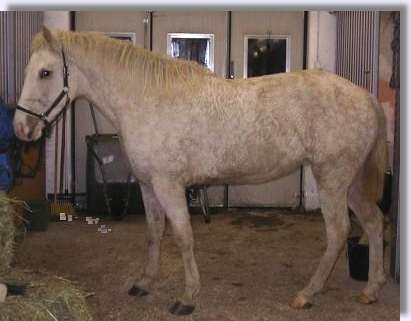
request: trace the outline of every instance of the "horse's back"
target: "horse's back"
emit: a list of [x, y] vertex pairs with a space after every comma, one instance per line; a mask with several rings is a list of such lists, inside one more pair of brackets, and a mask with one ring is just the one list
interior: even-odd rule
[[[239, 132], [247, 132], [263, 145], [267, 143], [282, 151], [282, 157], [292, 156], [309, 159], [313, 161], [322, 161], [321, 157], [338, 153], [342, 151], [356, 153], [363, 149], [367, 149], [376, 134], [378, 126], [376, 106], [376, 100], [370, 93], [347, 80], [334, 74], [320, 70], [308, 70], [253, 78], [240, 81], [238, 85], [238, 90], [235, 94], [237, 101], [242, 99], [246, 102], [240, 102], [235, 106], [238, 111], [232, 112], [229, 118], [236, 123]], [[245, 96], [239, 92], [248, 93]]]
[[375, 130], [372, 99], [366, 92], [348, 81], [329, 73], [320, 71], [303, 71], [241, 80], [226, 80], [210, 77], [198, 91], [191, 88], [184, 89], [169, 100], [164, 100], [164, 106], [158, 107], [152, 117], [145, 122], [155, 124], [153, 131], [132, 129], [148, 143], [137, 154], [143, 155], [149, 166], [153, 166], [152, 171], [168, 173], [187, 183], [229, 183], [244, 184], [257, 183], [283, 176], [291, 172], [304, 162], [319, 163], [338, 156], [343, 152], [354, 155], [368, 148], [370, 138]]

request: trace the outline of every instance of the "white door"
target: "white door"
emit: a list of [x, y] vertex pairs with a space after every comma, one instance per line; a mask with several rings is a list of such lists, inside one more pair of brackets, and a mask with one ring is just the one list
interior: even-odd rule
[[[223, 11], [175, 11], [169, 12], [163, 11], [153, 12], [153, 51], [159, 52], [165, 54], [181, 59], [194, 60], [207, 67], [221, 77], [225, 76], [226, 65], [225, 61], [226, 53], [226, 13]], [[211, 206], [224, 206], [224, 186], [211, 186], [207, 188], [209, 204]]]
[[[273, 11], [271, 12], [232, 12], [232, 58], [235, 78], [244, 78], [280, 72], [287, 72], [302, 69], [303, 55], [304, 12], [283, 12]], [[280, 179], [263, 184], [253, 185], [229, 186], [229, 192], [228, 197], [230, 207], [294, 207], [299, 204], [300, 184], [300, 169], [293, 173]]]

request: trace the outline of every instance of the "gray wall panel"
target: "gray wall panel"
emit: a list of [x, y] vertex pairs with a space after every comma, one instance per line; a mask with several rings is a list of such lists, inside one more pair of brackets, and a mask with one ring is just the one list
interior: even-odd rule
[[375, 95], [378, 93], [378, 65], [379, 17], [379, 13], [374, 11], [336, 11], [337, 21], [337, 40], [336, 73], [341, 76], [366, 89]]
[[43, 12], [15, 11], [6, 11], [0, 13], [0, 32], [1, 36], [0, 41], [0, 71], [1, 75], [0, 80], [0, 96], [8, 103], [16, 103], [21, 92], [24, 80], [24, 70], [28, 62], [30, 54], [30, 48], [32, 40], [35, 34], [40, 30], [43, 19]]

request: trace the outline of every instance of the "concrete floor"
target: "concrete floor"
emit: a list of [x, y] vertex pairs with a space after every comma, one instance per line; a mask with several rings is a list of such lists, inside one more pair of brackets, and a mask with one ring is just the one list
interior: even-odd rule
[[29, 233], [18, 249], [16, 263], [17, 267], [44, 270], [75, 280], [86, 290], [95, 294], [88, 299], [96, 321], [126, 321], [185, 320], [208, 321], [280, 321], [285, 320], [298, 321], [302, 320], [329, 321], [387, 321], [400, 320], [400, 287], [390, 278], [381, 292], [379, 302], [367, 307], [356, 302], [355, 297], [366, 284], [349, 278], [345, 252], [340, 258], [322, 294], [316, 295], [313, 307], [308, 310], [294, 310], [288, 307], [287, 303], [294, 293], [305, 285], [314, 272], [320, 257], [326, 246], [323, 221], [320, 215], [300, 215], [277, 211], [247, 211], [231, 210], [212, 217], [211, 225], [204, 224], [201, 216], [193, 216], [192, 220], [196, 244], [196, 256], [201, 276], [202, 288], [196, 302], [196, 309], [190, 317], [176, 317], [167, 312], [183, 289], [183, 267], [178, 250], [174, 243], [170, 230], [167, 230], [162, 246], [161, 276], [152, 293], [143, 299], [128, 296], [127, 291], [141, 271], [144, 257], [144, 237], [145, 229], [143, 216], [129, 216], [122, 222], [105, 221], [113, 228], [110, 234], [99, 234], [96, 225], [91, 226], [79, 221], [68, 223], [52, 223], [47, 232]]

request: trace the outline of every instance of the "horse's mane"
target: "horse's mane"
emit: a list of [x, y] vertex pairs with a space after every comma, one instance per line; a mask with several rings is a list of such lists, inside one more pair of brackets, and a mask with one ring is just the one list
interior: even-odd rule
[[[76, 53], [76, 58], [87, 61], [92, 60], [108, 69], [115, 71], [124, 70], [129, 77], [129, 80], [133, 80], [138, 75], [143, 77], [143, 82], [146, 87], [150, 86], [166, 88], [181, 81], [192, 83], [206, 75], [213, 75], [208, 69], [194, 62], [175, 59], [140, 48], [127, 41], [117, 40], [96, 32], [73, 32], [61, 31], [53, 34], [64, 50], [69, 53], [71, 52]], [[32, 45], [32, 52], [42, 49], [48, 49], [50, 46], [41, 32], [34, 37]]]

